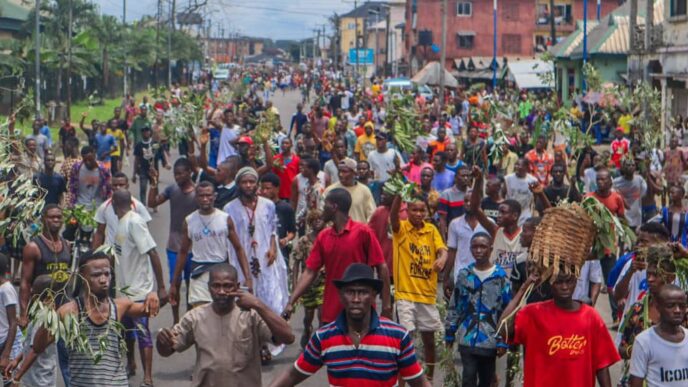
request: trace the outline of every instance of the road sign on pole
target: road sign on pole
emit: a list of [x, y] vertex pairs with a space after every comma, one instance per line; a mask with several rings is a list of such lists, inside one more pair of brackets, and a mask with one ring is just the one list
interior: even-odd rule
[[[357, 50], [355, 49], [349, 49], [349, 63], [352, 64], [357, 63], [360, 65], [370, 65], [374, 64], [374, 49], [361, 48]], [[358, 55], [355, 54], [358, 52]]]

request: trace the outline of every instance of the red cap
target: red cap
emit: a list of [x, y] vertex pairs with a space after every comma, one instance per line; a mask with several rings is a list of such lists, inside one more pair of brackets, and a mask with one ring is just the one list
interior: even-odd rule
[[237, 142], [238, 143], [245, 143], [251, 145], [253, 145], [253, 141], [251, 137], [247, 136], [241, 136]]

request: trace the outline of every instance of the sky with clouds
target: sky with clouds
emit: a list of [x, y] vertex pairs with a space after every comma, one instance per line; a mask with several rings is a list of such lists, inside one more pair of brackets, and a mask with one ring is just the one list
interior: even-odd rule
[[[237, 32], [243, 35], [276, 39], [300, 39], [313, 36], [315, 27], [322, 29], [322, 24], [327, 24], [327, 17], [336, 12], [341, 14], [353, 9], [353, 1], [343, 0], [209, 0], [208, 11], [208, 16], [212, 23], [212, 36], [217, 36], [219, 27], [224, 28], [226, 36], [231, 32]], [[139, 19], [145, 15], [155, 15], [157, 8], [157, 0], [127, 0], [127, 21]], [[94, 0], [100, 5], [102, 13], [122, 17], [122, 0]], [[183, 7], [189, 0], [177, 0], [177, 7]], [[166, 0], [162, 0], [164, 9], [169, 9]], [[331, 32], [331, 26], [327, 25], [327, 32]]]

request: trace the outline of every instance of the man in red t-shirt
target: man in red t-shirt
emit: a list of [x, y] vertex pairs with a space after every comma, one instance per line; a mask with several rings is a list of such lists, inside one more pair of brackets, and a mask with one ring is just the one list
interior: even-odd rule
[[283, 316], [288, 319], [293, 311], [293, 306], [315, 280], [321, 267], [325, 266], [325, 288], [323, 298], [322, 313], [320, 319], [322, 325], [335, 321], [337, 317], [343, 310], [338, 293], [333, 281], [340, 278], [348, 266], [353, 263], [364, 263], [376, 269], [378, 278], [384, 283], [381, 292], [382, 304], [382, 311], [381, 315], [391, 319], [392, 311], [390, 292], [390, 275], [380, 245], [373, 231], [365, 224], [353, 221], [349, 216], [349, 212], [352, 202], [351, 196], [347, 190], [336, 188], [329, 192], [325, 200], [323, 210], [323, 222], [333, 222], [333, 226], [321, 231], [314, 243], [312, 250], [306, 262], [306, 268], [301, 275], [297, 284], [285, 308]]
[[[508, 321], [500, 333], [509, 339], [509, 343], [523, 345], [525, 349], [524, 372], [524, 387], [556, 386], [561, 387], [595, 387], [595, 378], [601, 387], [612, 387], [609, 367], [621, 359], [610, 335], [602, 319], [594, 308], [572, 299], [577, 280], [574, 275], [559, 273], [551, 287], [553, 300], [530, 304], [518, 311], [513, 322]], [[529, 286], [539, 281], [538, 274], [532, 274], [514, 297], [502, 314], [502, 320], [516, 309]]]
[[292, 141], [288, 138], [282, 139], [281, 148], [282, 152], [276, 155], [275, 154], [272, 170], [280, 179], [280, 183], [279, 198], [285, 200], [290, 200], [291, 196], [292, 184], [295, 178], [299, 173], [300, 156], [292, 152]]
[[538, 179], [541, 185], [546, 186], [548, 185], [551, 173], [551, 170], [554, 164], [554, 158], [551, 153], [548, 152], [546, 148], [547, 144], [547, 140], [545, 136], [540, 136], [537, 140], [535, 148], [526, 153], [525, 156], [529, 163], [529, 172]]
[[[614, 215], [620, 219], [624, 219], [625, 211], [624, 199], [620, 194], [612, 190], [612, 179], [609, 170], [604, 168], [598, 171], [596, 176], [597, 190], [593, 192], [586, 194], [586, 197], [593, 197], [602, 203]], [[604, 257], [599, 257], [602, 268], [604, 283], [607, 283], [608, 277], [616, 262], [615, 252], [605, 248]], [[609, 289], [608, 296], [611, 307], [612, 317], [614, 322], [618, 322], [618, 306], [616, 301], [612, 295], [613, 293], [612, 289]]]
[[617, 127], [614, 133], [615, 139], [611, 143], [611, 161], [613, 162], [617, 169], [621, 169], [621, 159], [629, 152], [630, 146], [630, 141], [624, 137], [624, 132], [622, 127]]

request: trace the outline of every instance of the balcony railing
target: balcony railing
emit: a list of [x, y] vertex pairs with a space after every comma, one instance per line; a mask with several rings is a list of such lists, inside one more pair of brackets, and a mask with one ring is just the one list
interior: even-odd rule
[[[557, 25], [569, 25], [573, 24], [573, 18], [569, 15], [562, 16], [554, 16], [556, 26]], [[536, 25], [550, 25], [550, 15], [538, 15], [536, 19]]]

